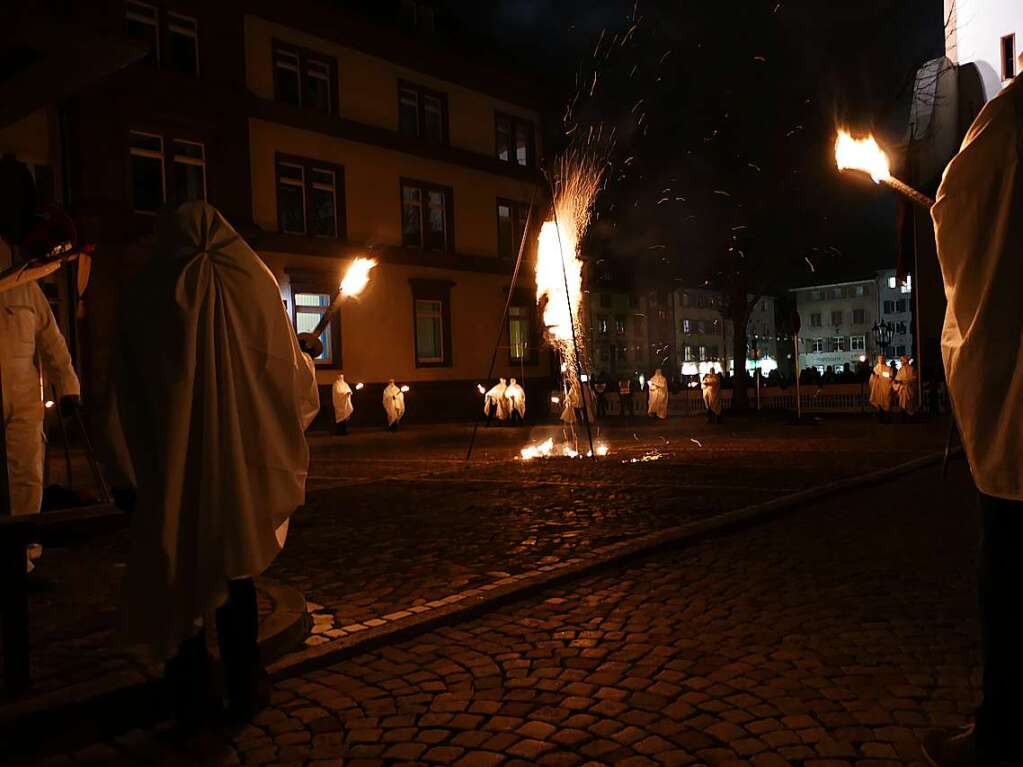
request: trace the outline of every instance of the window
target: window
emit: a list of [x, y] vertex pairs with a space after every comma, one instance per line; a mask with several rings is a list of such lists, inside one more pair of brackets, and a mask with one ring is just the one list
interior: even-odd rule
[[[529, 205], [500, 199], [497, 202], [498, 230], [498, 253], [501, 258], [511, 260], [517, 257], [527, 223], [529, 212]], [[603, 302], [603, 294], [600, 298]]]
[[907, 274], [905, 281], [900, 284], [900, 292], [903, 294], [910, 294], [912, 291], [912, 276]]
[[865, 336], [852, 336], [850, 339], [850, 351], [865, 351]]
[[841, 325], [843, 318], [843, 311], [831, 311], [831, 326], [837, 326]]
[[895, 332], [899, 334], [905, 334], [908, 332], [907, 323], [903, 321], [896, 322], [896, 328]]
[[450, 189], [420, 182], [401, 180], [403, 246], [428, 250], [450, 252], [453, 248], [453, 218]]
[[204, 146], [200, 143], [176, 139], [172, 141], [173, 151], [173, 163], [172, 182], [174, 186], [174, 200], [178, 202], [206, 199], [205, 159]]
[[167, 52], [165, 64], [166, 68], [188, 74], [199, 74], [198, 27], [198, 22], [195, 18], [172, 12], [168, 12], [167, 29]]
[[697, 308], [706, 308], [708, 303], [707, 300], [707, 296], [703, 294], [697, 294]]
[[598, 329], [601, 335], [609, 335], [609, 321], [607, 317], [599, 317], [598, 320]]
[[530, 167], [535, 164], [535, 140], [533, 122], [497, 112], [495, 119], [496, 147], [496, 155], [499, 160], [523, 166]]
[[158, 65], [160, 61], [160, 47], [159, 14], [157, 8], [146, 3], [129, 0], [125, 3], [125, 27], [127, 35], [133, 39], [146, 45], [149, 50], [145, 60], [154, 65]]
[[894, 312], [895, 305], [894, 301], [887, 300], [883, 302], [883, 311], [886, 315]]
[[450, 299], [451, 281], [412, 278], [410, 284], [412, 289], [415, 350], [415, 362], [417, 367], [448, 367], [452, 365]]
[[839, 299], [843, 297], [843, 289], [838, 287], [830, 289], [830, 297], [834, 299]]
[[438, 143], [448, 143], [448, 113], [447, 98], [445, 94], [427, 89], [421, 86], [403, 81], [399, 81], [398, 89], [399, 107], [399, 132], [405, 135], [421, 138]]
[[[296, 332], [301, 333], [313, 331], [333, 298], [332, 294], [320, 292], [293, 292], [294, 314], [294, 321]], [[317, 366], [334, 366], [340, 364], [339, 355], [335, 355], [335, 347], [334, 343], [335, 335], [329, 326], [319, 338], [323, 346], [323, 353], [313, 360]]]
[[699, 362], [707, 362], [707, 348], [704, 346], [699, 346], [698, 349]]
[[822, 317], [821, 313], [811, 313], [810, 318], [810, 323], [811, 327], [822, 327]]
[[520, 306], [510, 306], [509, 311], [509, 325], [508, 329], [509, 335], [510, 359], [514, 362], [526, 360], [530, 352], [530, 342], [531, 332], [528, 308]]
[[690, 304], [688, 292], [684, 291], [682, 294], [682, 305], [687, 308]]
[[809, 340], [810, 351], [816, 353], [820, 353], [824, 352], [824, 339], [820, 338], [815, 338]]
[[895, 311], [898, 313], [904, 313], [907, 308], [907, 303], [905, 299], [898, 299], [895, 303]]
[[895, 289], [897, 286], [897, 281], [895, 276], [888, 277], [888, 289]]
[[691, 320], [687, 319], [682, 319], [682, 329], [684, 334], [690, 334], [692, 331], [692, 325]]
[[1015, 34], [1010, 34], [1001, 38], [1002, 81], [1013, 79], [1016, 74], [1016, 47]]
[[832, 338], [832, 347], [833, 351], [838, 352], [842, 352], [846, 351], [846, 338], [842, 336], [836, 336]]
[[626, 322], [624, 317], [618, 316], [615, 320], [616, 335], [624, 335], [626, 327]]
[[278, 222], [280, 231], [289, 234], [307, 234], [319, 237], [343, 237], [345, 233], [344, 200], [344, 172], [342, 167], [323, 162], [279, 154], [276, 161]]
[[129, 137], [130, 164], [132, 205], [135, 212], [156, 213], [164, 203], [166, 194], [164, 169], [163, 138], [159, 135], [131, 131]]
[[695, 325], [695, 332], [698, 334], [706, 334], [706, 325], [704, 320], [696, 320]]
[[864, 324], [865, 320], [865, 313], [863, 309], [853, 309], [853, 324], [858, 325]]
[[692, 346], [685, 345], [683, 350], [684, 354], [684, 362], [693, 362], [693, 350]]
[[335, 94], [336, 90], [336, 59], [274, 40], [273, 47], [275, 99], [295, 106], [330, 114], [336, 113]]
[[417, 363], [438, 363], [443, 362], [444, 356], [443, 331], [443, 305], [441, 301], [433, 300], [415, 300], [416, 342]]
[[855, 297], [861, 297], [865, 296], [865, 286], [859, 285], [861, 286], [856, 286], [855, 291]]
[[822, 300], [823, 294], [821, 290], [813, 290], [811, 293], [811, 301], [818, 301]]

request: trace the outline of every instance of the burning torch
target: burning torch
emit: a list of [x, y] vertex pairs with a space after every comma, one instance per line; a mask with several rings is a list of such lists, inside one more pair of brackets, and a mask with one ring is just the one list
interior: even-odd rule
[[876, 184], [884, 184], [905, 197], [915, 204], [928, 210], [935, 204], [932, 199], [891, 175], [889, 160], [886, 154], [880, 147], [872, 136], [858, 140], [844, 130], [839, 132], [835, 150], [836, 162], [839, 170], [853, 170], [863, 172], [870, 176]]
[[311, 332], [298, 334], [300, 348], [314, 359], [322, 355], [323, 351], [323, 345], [320, 337], [328, 325], [334, 313], [340, 309], [341, 304], [345, 298], [358, 296], [368, 284], [370, 271], [375, 268], [378, 263], [373, 259], [358, 257], [349, 266], [339, 286], [338, 294], [326, 310], [315, 327]]

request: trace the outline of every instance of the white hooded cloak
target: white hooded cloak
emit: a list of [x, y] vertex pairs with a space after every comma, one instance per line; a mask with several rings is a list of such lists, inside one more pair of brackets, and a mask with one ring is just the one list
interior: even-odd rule
[[127, 569], [124, 620], [127, 643], [143, 643], [165, 656], [195, 632], [195, 623], [224, 601], [228, 580], [261, 574], [281, 551], [288, 518], [304, 502], [309, 453], [304, 432], [320, 408], [312, 361], [300, 351], [295, 333], [282, 305], [279, 287], [271, 272], [214, 207], [204, 203], [188, 203], [158, 219], [156, 251], [125, 296], [114, 359], [117, 414], [126, 439], [127, 475], [136, 477], [138, 497], [131, 524], [132, 547]]
[[512, 378], [506, 388], [504, 395], [509, 413], [513, 412], [518, 412], [520, 418], [525, 418], [525, 411], [526, 405], [525, 396], [525, 392], [522, 386], [517, 383], [516, 379]]
[[899, 408], [910, 415], [914, 415], [918, 407], [918, 381], [916, 372], [912, 365], [904, 363], [897, 373], [894, 383]]
[[501, 421], [507, 420], [510, 416], [510, 407], [506, 397], [507, 384], [505, 378], [500, 378], [499, 383], [490, 389], [485, 395], [484, 408], [484, 414], [489, 415], [492, 407], [496, 406], [495, 416]]
[[648, 415], [654, 415], [662, 420], [668, 418], [668, 386], [667, 381], [663, 374], [658, 369], [648, 382]]
[[704, 376], [701, 382], [702, 394], [706, 408], [716, 416], [720, 416], [722, 411], [720, 395], [721, 379], [719, 375], [713, 371], [709, 371]]
[[932, 213], [947, 302], [942, 347], [946, 377], [963, 443], [977, 487], [985, 495], [1023, 501], [1023, 271], [1023, 78], [1018, 78], [984, 107], [966, 136], [960, 151], [947, 167]]
[[891, 369], [884, 360], [879, 360], [873, 369], [869, 384], [869, 399], [870, 405], [882, 411], [887, 412], [892, 408], [892, 391], [893, 381], [891, 377]]
[[386, 413], [387, 423], [389, 427], [400, 421], [405, 413], [405, 405], [404, 394], [392, 379], [385, 388], [383, 394], [382, 403]]
[[343, 374], [339, 374], [332, 387], [332, 400], [335, 416], [335, 423], [341, 423], [347, 421], [352, 415], [354, 411], [352, 400], [352, 390], [345, 380]]

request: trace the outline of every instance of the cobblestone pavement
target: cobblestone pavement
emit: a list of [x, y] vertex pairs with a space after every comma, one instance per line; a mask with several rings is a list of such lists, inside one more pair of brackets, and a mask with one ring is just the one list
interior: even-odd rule
[[[576, 552], [904, 461], [940, 447], [945, 429], [940, 422], [883, 427], [868, 419], [836, 418], [816, 428], [791, 427], [778, 420], [731, 420], [721, 429], [691, 418], [655, 423], [640, 419], [633, 425], [602, 430], [599, 437], [613, 452], [598, 463], [563, 458], [529, 463], [511, 460], [527, 441], [540, 441], [561, 429], [481, 429], [473, 468], [464, 470], [467, 427], [416, 427], [394, 434], [357, 430], [350, 438], [314, 437], [308, 504], [293, 519], [288, 545], [267, 575], [306, 594], [316, 618], [310, 644], [323, 642], [347, 629], [512, 574], [555, 562]], [[127, 543], [123, 534], [78, 548], [49, 551], [38, 573], [54, 583], [53, 591], [33, 595], [32, 630], [37, 695], [100, 679], [137, 681], [152, 672], [110, 647]]]
[[170, 729], [140, 731], [43, 762], [53, 767], [92, 764], [240, 764], [330, 767], [387, 764], [595, 766], [724, 765], [731, 767], [893, 767], [920, 764], [919, 740], [930, 727], [957, 726], [967, 720], [978, 693], [978, 640], [974, 599], [976, 517], [973, 487], [961, 463], [945, 483], [931, 467], [897, 483], [856, 491], [765, 523], [557, 587], [465, 622], [277, 683], [271, 708], [238, 733], [206, 733], [200, 741], [179, 743]]

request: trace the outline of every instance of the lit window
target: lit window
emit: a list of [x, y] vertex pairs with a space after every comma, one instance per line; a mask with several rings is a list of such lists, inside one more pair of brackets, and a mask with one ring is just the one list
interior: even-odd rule
[[206, 200], [205, 154], [203, 144], [195, 142], [180, 140], [173, 140], [173, 180], [176, 202]]
[[199, 75], [198, 22], [195, 18], [172, 12], [167, 13], [167, 50], [165, 66], [169, 69], [185, 73]]
[[865, 286], [859, 285], [861, 286], [856, 286], [855, 291], [855, 297], [861, 297], [865, 296]]
[[509, 311], [509, 335], [510, 357], [512, 361], [518, 362], [526, 359], [529, 353], [530, 323], [528, 309], [520, 306], [510, 306]]
[[157, 8], [151, 5], [133, 0], [128, 0], [125, 4], [125, 29], [128, 36], [148, 47], [148, 53], [145, 60], [153, 64], [160, 64], [160, 49], [159, 16]]
[[1001, 38], [1002, 79], [1004, 81], [1014, 78], [1016, 74], [1016, 45], [1015, 34], [1010, 34]]
[[693, 348], [688, 345], [684, 347], [684, 362], [693, 362]]
[[600, 317], [598, 320], [598, 328], [601, 335], [609, 335], [609, 320], [605, 317]]
[[703, 362], [707, 361], [707, 348], [704, 346], [699, 346], [698, 349], [699, 361]]
[[443, 332], [443, 303], [438, 300], [415, 300], [416, 347], [417, 363], [442, 363], [444, 359]]
[[690, 334], [692, 331], [692, 324], [691, 320], [687, 319], [683, 319], [682, 323], [683, 333], [686, 334]]
[[904, 294], [910, 294], [912, 291], [912, 276], [908, 274], [905, 280], [900, 286], [900, 292]]
[[[313, 331], [332, 301], [332, 295], [325, 293], [300, 293], [294, 293], [295, 315], [295, 325], [297, 333], [307, 333]], [[333, 343], [333, 335], [328, 327], [319, 338], [323, 346], [323, 353], [313, 360], [318, 365], [333, 365], [335, 357]]]
[[897, 278], [893, 276], [888, 278], [888, 285], [889, 289], [895, 289], [897, 286]]
[[450, 190], [418, 183], [406, 182], [402, 184], [403, 232], [403, 244], [407, 247], [423, 248], [428, 250], [447, 251], [451, 249], [453, 244], [449, 233], [450, 213]]
[[621, 317], [617, 317], [615, 322], [617, 335], [625, 335], [625, 319]]
[[131, 173], [132, 207], [136, 212], [151, 213], [157, 212], [165, 201], [166, 193], [164, 170], [163, 138], [159, 135], [130, 131], [129, 146]]

